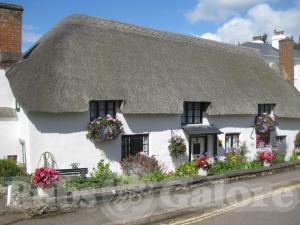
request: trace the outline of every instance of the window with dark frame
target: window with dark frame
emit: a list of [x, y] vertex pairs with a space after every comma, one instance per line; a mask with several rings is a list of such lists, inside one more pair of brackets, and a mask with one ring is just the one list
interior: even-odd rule
[[263, 114], [264, 113], [270, 114], [273, 110], [275, 106], [275, 104], [258, 104], [258, 114], [259, 116]]
[[231, 134], [226, 134], [225, 137], [225, 150], [228, 151], [229, 151], [234, 148], [237, 149], [238, 149], [239, 145], [239, 133], [229, 133]]
[[105, 116], [108, 114], [112, 116], [112, 117], [116, 117], [116, 101], [91, 101], [90, 104], [90, 121], [94, 120], [96, 118]]
[[122, 138], [122, 153], [121, 158], [123, 159], [137, 154], [144, 151], [145, 155], [149, 155], [149, 135], [147, 134], [136, 134], [134, 135], [123, 135]]
[[207, 107], [209, 103], [203, 102], [184, 102], [184, 113], [182, 116], [182, 124], [202, 124], [203, 117], [203, 113]]

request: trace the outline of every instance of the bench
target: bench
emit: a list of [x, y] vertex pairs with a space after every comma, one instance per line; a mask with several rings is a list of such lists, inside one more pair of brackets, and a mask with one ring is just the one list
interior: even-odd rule
[[73, 169], [58, 169], [59, 174], [62, 176], [77, 176], [79, 175], [85, 177], [88, 172], [88, 168], [75, 168]]

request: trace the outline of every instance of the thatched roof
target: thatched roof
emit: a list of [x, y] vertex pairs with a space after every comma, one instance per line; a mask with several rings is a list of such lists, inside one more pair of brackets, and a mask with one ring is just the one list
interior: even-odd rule
[[183, 35], [155, 30], [119, 22], [88, 16], [74, 15], [65, 18], [44, 36], [25, 54], [24, 59], [9, 70], [7, 75], [14, 94], [25, 110], [57, 113], [64, 112], [80, 112], [88, 110], [90, 100], [124, 100], [122, 107], [124, 113], [133, 113], [151, 114], [155, 113], [178, 114], [183, 112], [183, 101], [204, 101], [212, 103], [207, 112], [212, 115], [237, 114], [256, 114], [258, 103], [277, 103], [275, 111], [281, 117], [300, 117], [300, 96], [294, 87], [269, 68], [260, 54], [255, 50]]

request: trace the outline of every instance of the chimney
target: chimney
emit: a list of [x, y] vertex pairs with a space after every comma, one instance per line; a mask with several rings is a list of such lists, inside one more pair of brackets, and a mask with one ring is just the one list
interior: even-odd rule
[[0, 69], [3, 68], [3, 69], [7, 68], [20, 59], [21, 55], [21, 47], [22, 25], [22, 19], [23, 7], [15, 5], [3, 3], [0, 3]]
[[292, 39], [288, 38], [284, 39], [279, 41], [279, 63], [282, 71], [286, 79], [287, 78], [293, 85], [294, 83], [294, 43]]
[[275, 28], [274, 33], [272, 37], [272, 47], [278, 50], [279, 48], [279, 41], [286, 38], [285, 33], [284, 35], [284, 31], [277, 31]]

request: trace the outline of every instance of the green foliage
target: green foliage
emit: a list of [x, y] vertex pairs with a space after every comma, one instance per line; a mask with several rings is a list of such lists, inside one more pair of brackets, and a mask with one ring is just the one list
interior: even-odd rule
[[22, 167], [18, 166], [14, 161], [6, 159], [0, 159], [0, 177], [20, 176], [26, 175]]
[[298, 155], [297, 155], [296, 151], [293, 151], [292, 156], [291, 154], [290, 160], [293, 161], [298, 159]]
[[295, 138], [295, 147], [300, 147], [300, 132], [299, 130]]
[[94, 167], [93, 172], [90, 173], [91, 177], [91, 178], [89, 181], [89, 183], [93, 186], [101, 187], [106, 186], [112, 185], [115, 183], [117, 176], [116, 174], [111, 171], [110, 167], [110, 163], [105, 163], [104, 160], [100, 160], [98, 163], [97, 168], [96, 170]]
[[135, 184], [141, 182], [137, 176], [134, 176], [130, 175], [132, 176], [126, 175], [119, 175], [117, 178], [117, 184], [122, 186], [123, 185]]
[[274, 158], [271, 162], [272, 164], [276, 164], [280, 163], [285, 162], [285, 160], [286, 152], [284, 151], [276, 151], [278, 152], [274, 152]]
[[180, 166], [176, 168], [175, 175], [175, 176], [180, 177], [190, 176], [194, 176], [198, 174], [198, 169], [195, 163], [196, 162], [186, 162], [180, 165]]
[[170, 177], [165, 173], [159, 170], [155, 171], [154, 171], [150, 173], [144, 175], [143, 178], [144, 182], [148, 183], [149, 182], [158, 182], [166, 179]]
[[227, 171], [227, 166], [225, 161], [217, 160], [216, 160], [212, 166], [208, 169], [208, 175], [212, 175], [222, 173]]
[[247, 162], [245, 165], [245, 169], [258, 168], [259, 168], [263, 166], [263, 162], [261, 160], [257, 159], [250, 162]]

